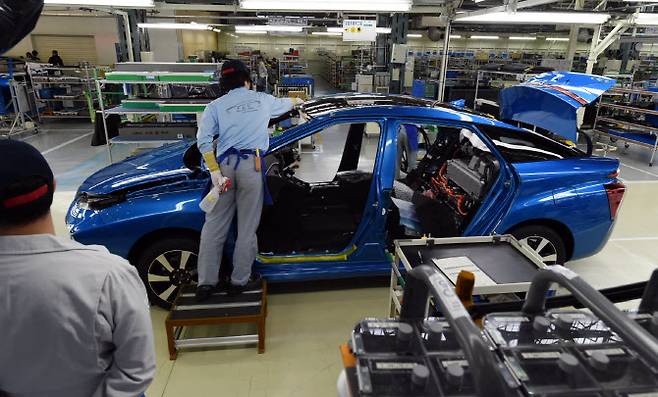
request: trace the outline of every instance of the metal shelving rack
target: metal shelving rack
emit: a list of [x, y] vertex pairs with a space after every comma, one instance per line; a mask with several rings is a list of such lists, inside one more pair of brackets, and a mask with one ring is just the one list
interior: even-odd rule
[[[57, 67], [39, 64], [29, 64], [27, 69], [31, 81], [37, 108], [37, 113], [39, 121], [51, 119], [88, 119], [93, 122], [93, 111], [95, 107], [95, 100], [92, 95], [94, 81], [93, 72], [94, 68], [86, 64], [79, 67]], [[61, 88], [66, 90], [66, 95], [56, 94], [51, 98], [43, 98], [40, 91], [46, 88]], [[62, 109], [56, 110], [56, 105], [61, 105]], [[80, 104], [77, 108], [74, 104]]]
[[[10, 101], [5, 104], [5, 108], [0, 116], [0, 136], [6, 138], [25, 133], [38, 133], [38, 128], [32, 117], [34, 114], [34, 100], [31, 96], [33, 93], [28, 81], [26, 71], [17, 71], [17, 66], [24, 66], [24, 64], [16, 65], [12, 59], [3, 59], [1, 67], [3, 71], [0, 77], [7, 85], [10, 95]], [[11, 106], [11, 114], [9, 111]]]
[[[646, 117], [655, 116], [658, 122], [658, 110], [645, 109], [637, 106], [638, 102], [643, 100], [648, 103], [657, 103], [658, 97], [658, 92], [629, 88], [618, 87], [610, 90], [603, 94], [597, 105], [597, 114], [593, 129], [593, 134], [597, 140], [602, 136], [608, 137], [613, 143], [619, 140], [624, 142], [627, 149], [631, 143], [652, 149], [649, 166], [652, 166], [658, 146], [658, 126], [650, 124]], [[633, 115], [632, 121], [619, 117], [623, 115]], [[604, 101], [606, 97], [615, 96], [614, 102]], [[605, 155], [608, 150], [608, 144], [603, 144]]]
[[[113, 144], [164, 144], [176, 142], [180, 139], [149, 139], [145, 138], [137, 139], [125, 139], [119, 136], [111, 139], [109, 137], [107, 122], [107, 117], [111, 115], [166, 115], [168, 116], [176, 114], [183, 115], [196, 115], [198, 120], [208, 104], [198, 104], [199, 109], [193, 110], [170, 110], [126, 108], [123, 106], [119, 106], [109, 109], [105, 109], [102, 89], [105, 84], [119, 84], [124, 85], [124, 90], [127, 91], [126, 85], [171, 85], [173, 84], [195, 86], [217, 84], [217, 81], [169, 81], [147, 80], [117, 80], [97, 79], [95, 82], [100, 111], [102, 115], [103, 125], [110, 163], [113, 163], [112, 151], [111, 149]], [[190, 103], [191, 107], [197, 104]]]

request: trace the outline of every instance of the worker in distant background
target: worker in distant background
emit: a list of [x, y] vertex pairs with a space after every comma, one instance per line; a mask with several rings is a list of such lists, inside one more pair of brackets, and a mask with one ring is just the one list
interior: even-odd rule
[[258, 74], [257, 89], [260, 92], [267, 92], [267, 90], [268, 68], [262, 56], [258, 57], [257, 70]]
[[[198, 129], [197, 144], [210, 172], [212, 183], [222, 194], [214, 208], [207, 214], [201, 235], [198, 263], [199, 281], [196, 296], [198, 301], [205, 301], [215, 292], [226, 290], [232, 297], [248, 289], [261, 286], [261, 277], [251, 272], [258, 250], [256, 231], [259, 226], [264, 197], [264, 181], [261, 155], [269, 149], [268, 120], [282, 115], [303, 102], [299, 99], [279, 98], [252, 90], [253, 86], [248, 68], [241, 61], [231, 60], [222, 65], [220, 85], [226, 94], [211, 103], [204, 112]], [[219, 280], [219, 269], [224, 247], [233, 219], [237, 214], [238, 227], [237, 238], [233, 258], [233, 271], [230, 279]], [[215, 135], [217, 139], [216, 149], [212, 147]]]
[[31, 52], [32, 56], [32, 61], [37, 62], [41, 62], [41, 60], [39, 56], [39, 52], [36, 50], [34, 50]]
[[146, 291], [136, 269], [127, 260], [111, 254], [103, 246], [84, 246], [66, 237], [56, 237], [50, 210], [55, 188], [53, 173], [45, 159], [35, 147], [21, 141], [3, 140], [0, 145], [0, 392], [13, 397], [138, 397], [147, 389], [155, 374], [156, 366], [153, 333]]
[[57, 50], [53, 50], [52, 52], [52, 56], [49, 58], [48, 63], [54, 65], [52, 66], [63, 67], [64, 63], [62, 59], [59, 55]]

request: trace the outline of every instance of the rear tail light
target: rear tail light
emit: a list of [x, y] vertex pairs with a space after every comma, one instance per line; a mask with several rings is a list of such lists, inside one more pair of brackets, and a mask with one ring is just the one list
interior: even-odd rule
[[616, 182], [612, 183], [606, 184], [604, 186], [608, 197], [610, 213], [611, 219], [615, 219], [618, 211], [623, 199], [626, 189], [625, 185], [620, 182]]

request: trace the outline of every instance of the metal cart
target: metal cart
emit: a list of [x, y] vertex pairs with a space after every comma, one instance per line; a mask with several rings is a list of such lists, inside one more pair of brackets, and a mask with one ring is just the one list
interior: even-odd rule
[[534, 252], [510, 235], [500, 236], [468, 237], [433, 239], [399, 240], [395, 242], [395, 258], [392, 264], [390, 292], [390, 316], [397, 316], [401, 308], [401, 299], [405, 282], [403, 274], [421, 265], [429, 265], [435, 267], [455, 285], [458, 272], [464, 269], [475, 274], [476, 281], [473, 294], [482, 299], [504, 300], [515, 299], [514, 294], [528, 291], [532, 279], [539, 270], [546, 268], [540, 257]]

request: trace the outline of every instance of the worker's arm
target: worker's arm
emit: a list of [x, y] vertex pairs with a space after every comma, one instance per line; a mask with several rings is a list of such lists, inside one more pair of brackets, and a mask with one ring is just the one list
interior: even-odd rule
[[155, 376], [156, 364], [153, 333], [146, 290], [135, 268], [126, 263], [111, 270], [105, 280], [101, 293], [96, 331], [106, 335], [99, 344], [100, 354], [112, 354], [112, 365], [107, 371], [100, 395], [116, 397], [133, 397], [140, 396], [148, 387]]
[[278, 98], [267, 94], [263, 94], [268, 96], [270, 99], [271, 118], [276, 118], [290, 111], [295, 107], [300, 105], [304, 102], [298, 98]]
[[197, 145], [199, 150], [202, 154], [208, 168], [211, 172], [219, 169], [214, 152], [213, 144], [214, 136], [218, 133], [219, 129], [216, 113], [213, 108], [212, 103], [205, 110], [198, 125], [197, 138]]

